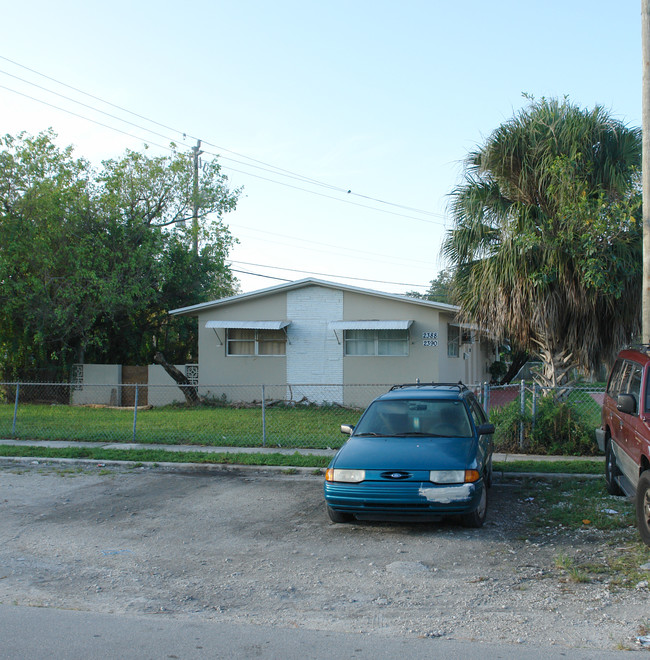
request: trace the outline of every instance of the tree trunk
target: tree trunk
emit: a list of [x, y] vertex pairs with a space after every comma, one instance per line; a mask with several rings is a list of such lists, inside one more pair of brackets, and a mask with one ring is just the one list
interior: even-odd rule
[[566, 349], [558, 349], [554, 350], [540, 345], [538, 354], [542, 362], [541, 369], [533, 374], [534, 381], [541, 387], [544, 396], [552, 394], [559, 400], [564, 399], [567, 394], [572, 383], [570, 380], [571, 373], [577, 366], [572, 354]]
[[500, 381], [500, 385], [510, 384], [513, 379], [528, 360], [530, 355], [524, 351], [515, 351], [512, 356], [512, 361], [506, 373]]
[[195, 405], [201, 402], [197, 387], [191, 384], [188, 378], [172, 364], [168, 363], [164, 356], [161, 352], [157, 352], [154, 356], [153, 360], [155, 364], [161, 365], [164, 369], [174, 380], [179, 386], [188, 404]]

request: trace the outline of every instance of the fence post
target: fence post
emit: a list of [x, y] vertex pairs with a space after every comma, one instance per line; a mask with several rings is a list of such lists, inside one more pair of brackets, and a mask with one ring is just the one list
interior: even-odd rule
[[263, 383], [262, 385], [262, 442], [262, 447], [266, 447], [266, 426], [265, 405], [265, 387]]
[[484, 382], [483, 387], [483, 406], [485, 411], [487, 415], [489, 415], [490, 401], [490, 387], [488, 382]]
[[522, 379], [520, 383], [520, 434], [519, 445], [521, 450], [525, 449], [524, 448], [524, 426], [525, 404], [525, 381]]
[[17, 383], [16, 389], [15, 402], [12, 430], [12, 437], [15, 437], [16, 433], [17, 410], [18, 409], [19, 397], [20, 383]]
[[135, 443], [136, 439], [137, 416], [138, 404], [138, 386], [136, 383], [135, 387], [134, 406], [133, 434], [132, 437], [132, 442]]
[[534, 433], [536, 417], [537, 399], [537, 383], [533, 383], [532, 407], [531, 433], [532, 434]]

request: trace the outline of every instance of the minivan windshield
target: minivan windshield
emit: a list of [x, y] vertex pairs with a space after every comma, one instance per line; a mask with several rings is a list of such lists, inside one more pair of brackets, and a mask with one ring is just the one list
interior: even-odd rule
[[457, 400], [402, 399], [398, 400], [380, 400], [373, 402], [355, 428], [354, 436], [412, 437], [410, 436], [467, 437], [472, 436], [472, 427], [467, 410], [463, 402]]

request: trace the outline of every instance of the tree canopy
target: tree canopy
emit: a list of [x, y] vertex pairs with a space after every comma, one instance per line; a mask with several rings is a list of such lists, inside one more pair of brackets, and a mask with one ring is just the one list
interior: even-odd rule
[[436, 278], [430, 281], [429, 289], [424, 294], [416, 291], [410, 291], [405, 294], [411, 297], [454, 305], [456, 301], [453, 289], [453, 272], [449, 269], [443, 269], [438, 274]]
[[455, 270], [454, 288], [464, 316], [540, 357], [544, 367], [539, 379], [546, 386], [562, 385], [574, 367], [593, 372], [639, 331], [642, 258], [639, 177], [641, 158], [641, 130], [628, 127], [600, 107], [585, 111], [565, 99], [531, 99], [529, 105], [493, 132], [482, 146], [467, 156], [463, 182], [452, 191], [450, 207], [454, 223], [443, 244], [443, 253]]
[[184, 225], [194, 204], [191, 156], [175, 151], [163, 158], [130, 151], [121, 159], [105, 161], [97, 173], [86, 160], [74, 158], [72, 147], [61, 149], [55, 143], [56, 136], [51, 130], [34, 137], [26, 134], [0, 138], [0, 297], [0, 378], [66, 378], [71, 363], [82, 360], [137, 364], [150, 363], [155, 352], [162, 350], [172, 363], [196, 359], [196, 330], [191, 319], [171, 319], [167, 310], [231, 294], [236, 284], [224, 261], [234, 240], [221, 218], [235, 207], [240, 190], [230, 190], [215, 160], [201, 171], [197, 204], [200, 218], [199, 252], [192, 250], [192, 226]]

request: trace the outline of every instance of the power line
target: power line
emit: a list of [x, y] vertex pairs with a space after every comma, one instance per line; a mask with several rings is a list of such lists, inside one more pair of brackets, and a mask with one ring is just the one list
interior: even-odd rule
[[[388, 214], [430, 224], [446, 224], [443, 222], [424, 219], [375, 207], [311, 190], [251, 173], [228, 166], [223, 167], [227, 170], [290, 188], [337, 201], [343, 203], [369, 209], [381, 213]], [[0, 84], [0, 88], [11, 92], [47, 106], [124, 135], [139, 140], [144, 138], [70, 110]], [[174, 140], [161, 134], [110, 114], [82, 103], [77, 102], [70, 98], [39, 86], [32, 83], [28, 83], [52, 93], [65, 99], [84, 106], [122, 122], [166, 139]], [[165, 150], [173, 151], [172, 146], [165, 146], [149, 140], [148, 143]], [[206, 150], [205, 153], [223, 160], [234, 160]], [[257, 167], [243, 163], [247, 167]], [[0, 74], [5, 72], [0, 70]], [[270, 170], [271, 173], [276, 173]]]
[[[240, 170], [230, 167], [226, 167], [230, 171], [235, 172], [273, 183], [279, 185], [309, 193], [310, 194], [334, 200], [363, 208], [369, 209], [379, 213], [382, 213], [426, 223], [428, 224], [445, 225], [444, 221], [435, 221], [408, 215], [374, 207], [349, 200], [341, 199], [335, 196], [308, 190], [304, 188], [290, 184]], [[206, 153], [217, 156], [217, 154]]]
[[[405, 286], [421, 288], [428, 288], [430, 285], [424, 285], [408, 283], [387, 281], [365, 278], [337, 275], [290, 268], [265, 265], [228, 259], [229, 263], [240, 264], [250, 266], [267, 268], [275, 270], [280, 270], [324, 277], [329, 277], [337, 279], [342, 279], [360, 281], [399, 286]], [[254, 273], [248, 273], [246, 274], [257, 275]], [[243, 271], [234, 271], [238, 273]], [[292, 280], [283, 280], [287, 282]], [[265, 277], [263, 274], [259, 276]]]
[[[262, 165], [253, 165], [223, 155], [210, 152], [206, 153], [217, 158], [237, 163], [249, 168], [253, 168], [295, 179], [301, 182], [324, 187], [334, 191], [353, 195], [351, 191], [294, 173], [215, 145], [207, 141], [206, 143]], [[224, 164], [224, 168], [237, 173], [287, 187], [371, 210], [432, 224], [441, 224], [434, 221], [379, 208], [311, 190], [234, 168]], [[70, 102], [166, 140], [174, 141], [169, 136], [95, 107], [0, 69], [5, 75]], [[168, 130], [180, 133], [180, 131], [81, 90], [0, 55], [0, 58], [56, 83], [88, 97]], [[34, 101], [134, 139], [141, 140], [140, 136], [57, 105], [0, 84], [0, 88]], [[365, 195], [354, 193], [357, 197], [428, 215], [437, 215], [431, 212], [391, 203]], [[408, 283], [386, 282], [364, 278], [345, 278], [378, 283], [419, 287], [423, 286]], [[174, 151], [172, 146], [166, 146], [149, 141], [149, 143], [164, 150]], [[343, 277], [331, 275], [320, 274], [331, 277]], [[183, 133], [183, 138], [187, 138], [187, 133]], [[308, 271], [294, 271], [307, 273]]]
[[[391, 259], [404, 262], [408, 264], [419, 263], [429, 267], [432, 265], [430, 261], [419, 260], [406, 257], [400, 257], [394, 253], [390, 255], [362, 250], [355, 246], [350, 248], [342, 247], [338, 245], [305, 239], [298, 236], [282, 234], [277, 232], [272, 232], [243, 225], [236, 223], [230, 223], [229, 226], [233, 232], [238, 232], [242, 229], [281, 238], [289, 239], [303, 243], [311, 244], [323, 248], [332, 248], [338, 251], [342, 249], [351, 252], [357, 258], [363, 258], [358, 255], [368, 255], [372, 257], [379, 257], [383, 259]], [[288, 247], [294, 247], [286, 243], [277, 243]], [[314, 249], [306, 247], [302, 249]]]
[[[22, 92], [0, 85], [0, 88], [11, 92], [37, 102], [47, 106], [61, 111], [84, 120], [95, 124], [138, 140], [142, 139], [141, 137], [115, 127], [74, 112], [40, 99], [38, 99]], [[166, 150], [171, 150], [171, 148], [151, 142], [153, 145]]]
[[292, 280], [286, 278], [282, 278], [274, 276], [255, 273], [231, 268], [231, 272], [253, 276], [280, 281], [287, 282], [291, 282]]
[[[321, 186], [340, 193], [354, 196], [397, 208], [427, 216], [445, 218], [443, 214], [391, 202], [382, 199], [359, 193], [290, 171], [217, 145], [207, 140], [203, 140], [204, 144], [235, 155], [265, 167], [260, 168], [278, 175], [293, 178], [314, 185]], [[0, 59], [4, 60], [12, 64], [69, 89], [155, 125], [183, 136], [184, 138], [188, 136], [195, 140], [199, 138], [132, 111], [56, 79], [4, 56], [0, 55]], [[162, 134], [111, 114], [89, 105], [70, 98], [9, 73], [1, 71], [7, 75], [76, 103], [163, 138], [170, 139]], [[85, 117], [27, 95], [21, 94], [26, 97], [82, 118], [93, 121]], [[135, 137], [128, 133], [95, 121], [94, 123], [130, 136]], [[234, 159], [229, 159], [248, 167], [258, 167], [247, 163], [243, 163]], [[234, 170], [244, 175], [255, 176], [250, 173]], [[19, 94], [21, 93], [6, 87], [2, 88]], [[373, 207], [357, 204], [375, 210], [380, 210]], [[339, 201], [348, 201], [334, 197], [330, 197]], [[228, 159], [219, 154], [211, 154], [218, 155], [223, 159]], [[275, 183], [281, 183], [273, 180], [267, 179]], [[303, 189], [307, 192], [313, 192]]]

